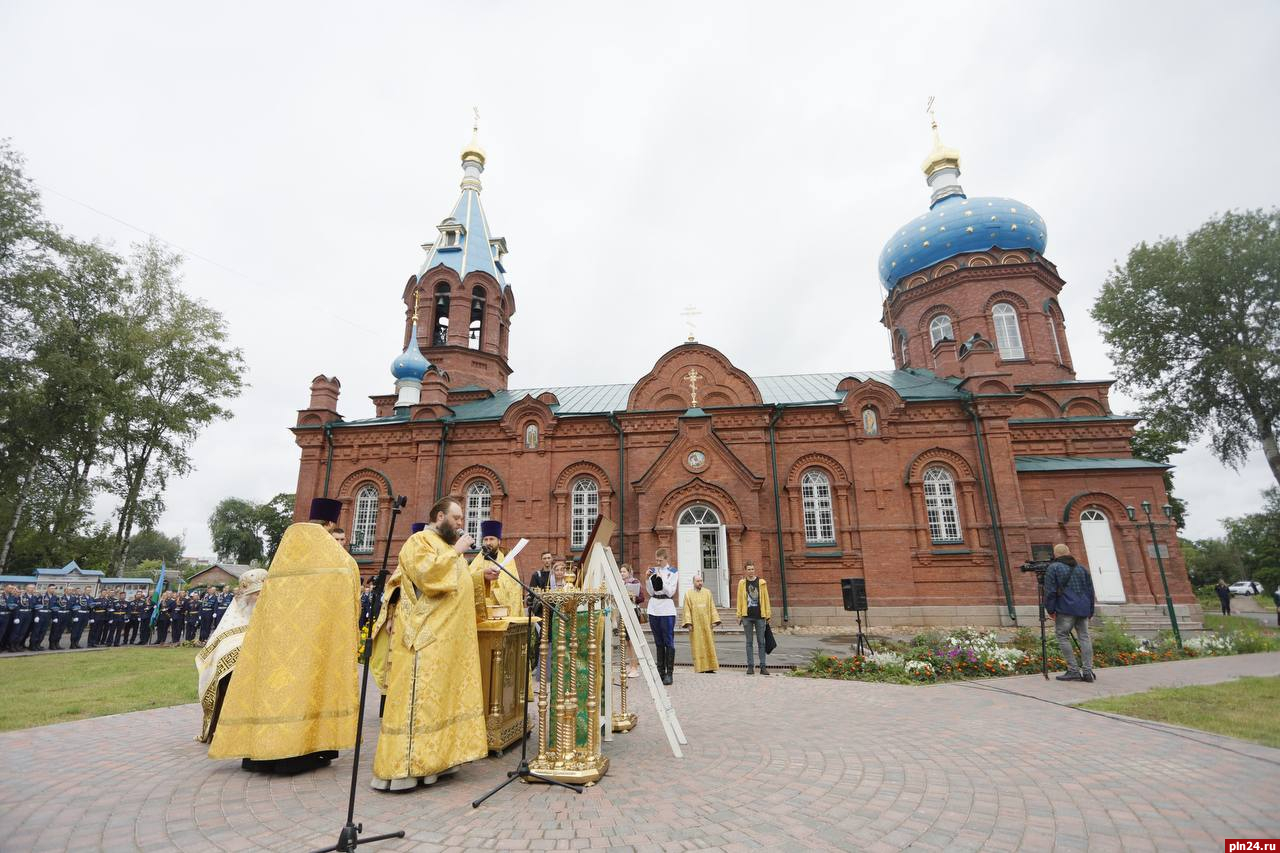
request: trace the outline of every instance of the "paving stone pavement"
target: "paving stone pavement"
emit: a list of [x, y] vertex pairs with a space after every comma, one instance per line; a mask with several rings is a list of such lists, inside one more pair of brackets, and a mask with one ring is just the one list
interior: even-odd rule
[[[371, 749], [362, 756], [356, 816], [371, 834], [402, 827], [409, 837], [368, 847], [370, 851], [553, 850], [937, 850], [1222, 850], [1222, 838], [1280, 836], [1280, 750], [1091, 714], [992, 687], [1034, 683], [1032, 678], [924, 687], [753, 676], [731, 671], [701, 675], [678, 669], [672, 695], [689, 741], [683, 761], [671, 757], [642, 688], [639, 728], [606, 746], [612, 769], [602, 782], [579, 796], [542, 786], [511, 785], [477, 810], [469, 804], [515, 764], [514, 754], [477, 762], [433, 787], [400, 796], [367, 790]], [[187, 705], [0, 734], [0, 850], [308, 850], [332, 844], [345, 818], [350, 752], [323, 771], [287, 779], [242, 773], [237, 762], [210, 762], [192, 736], [199, 726], [199, 707]], [[1219, 668], [1172, 664], [1103, 671], [1106, 682], [1120, 689], [1124, 681], [1221, 680], [1240, 674], [1280, 673], [1280, 653], [1190, 662]], [[1077, 685], [1052, 683], [1050, 700], [1079, 701]], [[367, 730], [375, 740], [377, 701], [373, 701]]]

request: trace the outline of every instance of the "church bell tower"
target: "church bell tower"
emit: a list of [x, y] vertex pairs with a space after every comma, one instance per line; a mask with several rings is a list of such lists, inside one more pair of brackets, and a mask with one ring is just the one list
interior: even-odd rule
[[[427, 255], [417, 275], [411, 276], [402, 294], [406, 310], [404, 344], [416, 330], [418, 348], [434, 367], [446, 377], [449, 389], [479, 387], [490, 391], [506, 389], [511, 369], [507, 360], [510, 323], [515, 310], [513, 290], [505, 281], [504, 257], [508, 249], [505, 238], [491, 237], [480, 197], [486, 155], [478, 140], [478, 128], [474, 127], [471, 141], [461, 152], [463, 174], [460, 196], [451, 213], [437, 225], [434, 239], [421, 245]], [[415, 305], [422, 306], [415, 325]]]

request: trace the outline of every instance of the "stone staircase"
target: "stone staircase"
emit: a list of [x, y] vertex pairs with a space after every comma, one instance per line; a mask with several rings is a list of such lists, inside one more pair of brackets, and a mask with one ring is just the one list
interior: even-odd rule
[[[1113, 621], [1123, 621], [1130, 632], [1141, 634], [1154, 634], [1170, 628], [1168, 612], [1165, 604], [1120, 604], [1098, 604], [1095, 615]], [[1198, 604], [1191, 605], [1175, 604], [1175, 613], [1182, 633], [1203, 630], [1203, 613]]]

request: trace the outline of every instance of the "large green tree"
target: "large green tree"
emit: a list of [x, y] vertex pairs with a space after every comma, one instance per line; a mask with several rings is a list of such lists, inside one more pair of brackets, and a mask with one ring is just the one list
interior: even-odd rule
[[162, 495], [169, 479], [190, 472], [189, 446], [208, 423], [231, 415], [222, 402], [240, 394], [244, 370], [241, 350], [227, 345], [227, 333], [220, 314], [184, 293], [180, 286], [180, 257], [153, 241], [137, 247], [130, 266], [131, 287], [122, 307], [123, 322], [112, 362], [121, 377], [120, 392], [111, 401], [111, 413], [102, 439], [111, 458], [111, 469], [100, 483], [119, 498], [113, 566], [120, 575], [128, 562], [129, 542], [135, 525], [154, 525], [163, 507]]
[[249, 564], [264, 557], [264, 516], [261, 505], [249, 500], [231, 497], [220, 500], [209, 519], [209, 526], [213, 547], [219, 559], [233, 561], [240, 564]]
[[1245, 578], [1262, 582], [1268, 594], [1280, 586], [1280, 487], [1271, 487], [1264, 492], [1262, 505], [1258, 511], [1238, 517], [1224, 519], [1223, 524], [1227, 531], [1226, 542], [1239, 553]]
[[296, 498], [295, 493], [280, 493], [261, 506], [260, 510], [263, 521], [263, 529], [267, 544], [267, 549], [266, 553], [268, 562], [273, 558], [285, 531], [293, 520]]
[[153, 526], [162, 510], [166, 483], [190, 470], [189, 445], [208, 422], [229, 415], [223, 403], [240, 392], [244, 368], [239, 350], [230, 346], [221, 315], [183, 292], [179, 276], [180, 259], [153, 241], [136, 248], [129, 263], [99, 245], [72, 239], [45, 218], [35, 186], [24, 173], [22, 158], [7, 141], [0, 140], [0, 569], [62, 564], [83, 552], [98, 554], [101, 531], [90, 522], [93, 499], [104, 491], [118, 498], [108, 557], [87, 567], [112, 568], [118, 576], [134, 561], [128, 557], [134, 530]]
[[1092, 311], [1109, 346], [1122, 387], [1138, 396], [1145, 410], [1154, 414], [1184, 442], [1207, 433], [1220, 460], [1237, 468], [1252, 448], [1260, 445], [1276, 480], [1280, 480], [1280, 210], [1275, 209], [1223, 213], [1184, 237], [1139, 244], [1109, 276]]

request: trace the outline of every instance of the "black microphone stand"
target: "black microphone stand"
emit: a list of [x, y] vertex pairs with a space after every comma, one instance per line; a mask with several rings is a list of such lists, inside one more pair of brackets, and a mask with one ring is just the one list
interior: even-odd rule
[[[403, 838], [407, 833], [403, 830], [360, 838], [364, 825], [354, 823], [355, 798], [359, 772], [363, 725], [366, 707], [366, 695], [369, 678], [371, 652], [374, 638], [371, 634], [365, 641], [362, 660], [363, 670], [358, 710], [356, 739], [354, 749], [347, 816], [346, 822], [335, 845], [319, 850], [314, 853], [330, 853], [334, 851], [345, 853], [353, 851], [360, 845], [395, 838]], [[408, 500], [402, 495], [396, 497], [392, 504], [392, 512], [381, 567], [375, 578], [372, 594], [373, 600], [369, 622], [370, 627], [374, 624], [380, 611], [382, 595], [388, 575], [389, 552], [396, 519]]]
[[[482, 796], [472, 802], [473, 808], [477, 808], [486, 800], [516, 780], [528, 781], [533, 780], [568, 789], [581, 795], [584, 786], [567, 783], [534, 773], [530, 768], [527, 757], [527, 746], [529, 738], [528, 715], [531, 676], [529, 662], [530, 649], [532, 645], [532, 616], [525, 621], [526, 645], [525, 688], [520, 759], [516, 770], [507, 772], [507, 778]], [[515, 580], [525, 591], [531, 600], [536, 600], [542, 605], [544, 613], [549, 611], [567, 622], [567, 617], [557, 608], [549, 602], [543, 600], [541, 594], [536, 592], [503, 566], [494, 563], [500, 571]], [[547, 666], [549, 661], [542, 661], [541, 666]]]

